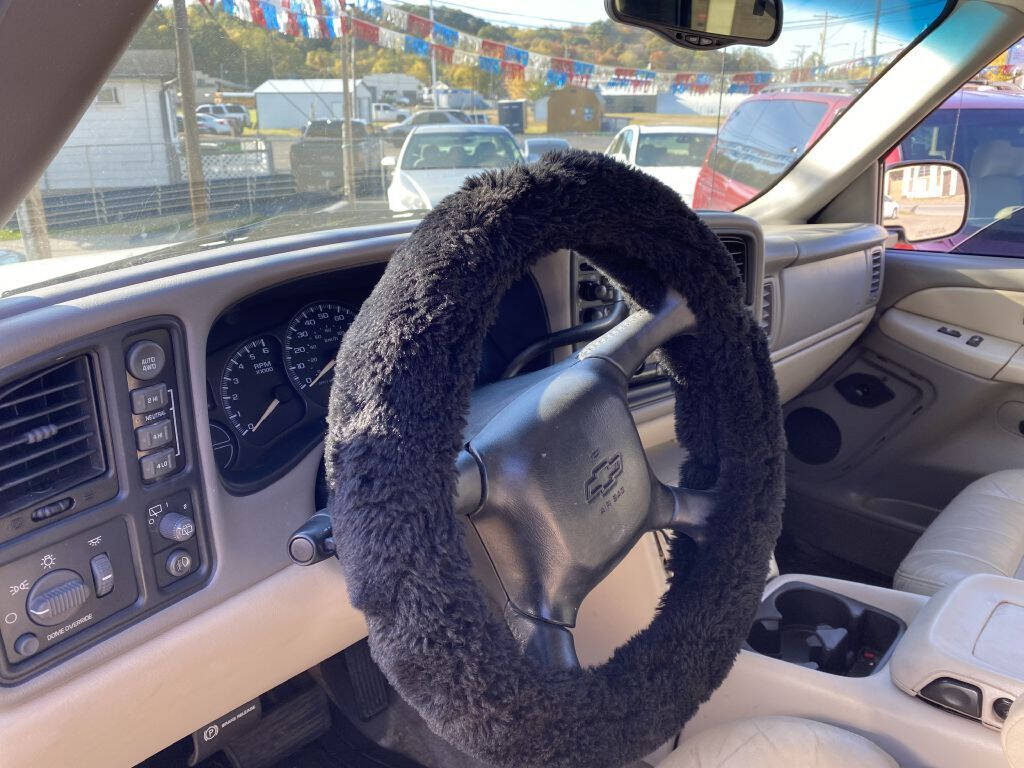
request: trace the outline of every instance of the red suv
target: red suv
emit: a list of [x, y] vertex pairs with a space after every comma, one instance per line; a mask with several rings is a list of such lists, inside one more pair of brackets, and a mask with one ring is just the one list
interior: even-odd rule
[[711, 147], [697, 178], [692, 207], [697, 209], [734, 210], [768, 187], [791, 166], [807, 147], [822, 134], [854, 97], [850, 89], [828, 92], [809, 90], [827, 88], [826, 83], [786, 86], [787, 90], [771, 91], [752, 96], [738, 105], [727, 119]]

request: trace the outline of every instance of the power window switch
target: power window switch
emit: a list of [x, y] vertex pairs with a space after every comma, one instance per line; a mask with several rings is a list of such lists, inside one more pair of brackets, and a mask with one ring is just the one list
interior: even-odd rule
[[984, 339], [981, 335], [972, 335], [966, 342], [967, 345], [973, 347], [979, 347], [983, 343]]
[[938, 328], [938, 332], [953, 338], [960, 338], [962, 335], [960, 331], [955, 329], [952, 329], [946, 326], [942, 326]]
[[164, 419], [157, 422], [139, 427], [136, 431], [136, 442], [139, 451], [146, 451], [162, 447], [169, 444], [173, 439], [173, 428], [170, 419]]
[[114, 587], [114, 573], [113, 568], [107, 553], [103, 553], [90, 559], [90, 565], [94, 583], [96, 597], [102, 597], [110, 593]]

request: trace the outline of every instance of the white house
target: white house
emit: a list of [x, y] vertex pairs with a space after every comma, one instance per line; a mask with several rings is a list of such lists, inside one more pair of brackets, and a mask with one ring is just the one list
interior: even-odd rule
[[[302, 129], [309, 120], [317, 118], [343, 118], [343, 84], [341, 79], [270, 79], [254, 89], [259, 126], [260, 130], [281, 129]], [[354, 87], [356, 111], [355, 117], [370, 120], [371, 93], [361, 80], [357, 80], [349, 87]]]
[[141, 50], [129, 49], [123, 55], [62, 148], [43, 175], [40, 185], [43, 190], [70, 190], [105, 189], [169, 184], [180, 180], [174, 139], [176, 135], [173, 102], [176, 61], [174, 50]]

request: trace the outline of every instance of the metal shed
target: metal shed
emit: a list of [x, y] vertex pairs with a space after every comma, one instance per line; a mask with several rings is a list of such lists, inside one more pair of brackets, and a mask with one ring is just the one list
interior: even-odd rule
[[[302, 129], [309, 120], [316, 118], [343, 118], [343, 83], [341, 79], [270, 79], [254, 89], [259, 128], [263, 130], [274, 129]], [[361, 80], [356, 80], [351, 87], [355, 89], [356, 118], [370, 119], [371, 93]]]

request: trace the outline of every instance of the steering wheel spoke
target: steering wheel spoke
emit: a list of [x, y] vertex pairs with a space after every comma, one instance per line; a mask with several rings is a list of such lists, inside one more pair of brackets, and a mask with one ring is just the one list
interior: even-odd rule
[[614, 328], [586, 346], [579, 354], [580, 359], [602, 358], [614, 364], [625, 376], [627, 381], [637, 369], [655, 349], [677, 335], [696, 330], [697, 321], [686, 300], [674, 290], [668, 289], [660, 306], [654, 312], [644, 309], [635, 312]]
[[655, 480], [655, 487], [652, 497], [648, 526], [650, 530], [671, 530], [685, 535], [700, 545], [706, 541], [708, 520], [714, 508], [715, 496], [712, 491], [693, 490], [665, 484]]

